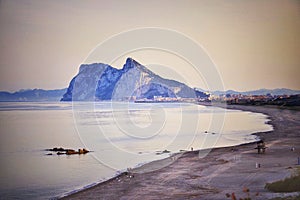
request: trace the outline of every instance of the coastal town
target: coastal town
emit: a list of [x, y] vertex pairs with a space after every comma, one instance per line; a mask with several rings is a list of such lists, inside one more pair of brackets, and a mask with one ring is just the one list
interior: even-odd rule
[[145, 99], [147, 98], [139, 99], [130, 99], [137, 103], [153, 103], [174, 102], [178, 102], [201, 103], [205, 104], [214, 103], [225, 103], [231, 105], [263, 105], [286, 106], [300, 106], [300, 94], [290, 95], [274, 95], [270, 94], [260, 95], [254, 95], [232, 94], [223, 94], [217, 95], [206, 93], [206, 96], [200, 96], [193, 98], [171, 97], [155, 96], [151, 99]]
[[226, 102], [227, 104], [242, 105], [266, 105], [287, 106], [300, 106], [300, 94], [292, 95], [274, 95], [270, 94], [262, 95], [252, 95], [232, 94], [224, 94], [226, 95], [213, 96], [215, 95], [210, 96], [208, 100], [209, 101], [222, 102]]

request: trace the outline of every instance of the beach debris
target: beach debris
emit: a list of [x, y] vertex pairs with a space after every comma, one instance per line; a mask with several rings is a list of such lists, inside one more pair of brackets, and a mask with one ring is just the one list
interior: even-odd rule
[[[57, 147], [50, 149], [46, 149], [46, 151], [49, 151], [58, 152], [55, 154], [60, 155], [66, 155], [81, 154], [85, 154], [89, 152], [91, 151], [84, 149], [86, 148], [80, 149], [78, 149], [78, 151], [73, 150], [75, 149], [66, 149], [61, 147], [57, 148], [59, 147]], [[47, 153], [49, 154], [45, 154], [48, 155], [53, 155], [53, 153]]]
[[250, 192], [249, 188], [245, 187], [243, 189], [244, 194], [245, 193], [249, 193]]
[[234, 192], [230, 194], [228, 193], [227, 192], [225, 196], [228, 198], [232, 197], [230, 198], [233, 200], [237, 200], [237, 199]]
[[123, 172], [116, 177], [115, 180], [118, 182], [123, 182], [131, 179], [134, 178], [134, 174], [130, 171], [133, 169], [129, 168], [128, 167], [127, 171]]
[[[245, 188], [244, 186], [243, 191], [246, 195], [246, 197], [244, 198], [239, 198], [239, 200], [250, 200], [252, 199], [250, 193], [250, 189], [246, 187]], [[233, 200], [237, 200], [237, 198], [234, 192], [233, 191], [230, 195], [230, 193], [226, 193], [225, 195], [227, 198], [231, 198]], [[255, 198], [256, 197], [260, 195], [259, 192], [256, 192], [255, 194]]]
[[134, 176], [132, 172], [132, 168], [127, 168], [127, 170], [124, 174], [129, 178], [132, 179], [130, 178], [134, 178]]
[[221, 162], [219, 163], [223, 164], [229, 163], [229, 161], [222, 158], [220, 159], [216, 159], [216, 161]]
[[247, 200], [251, 200], [250, 195], [250, 189], [246, 187], [244, 187], [243, 190], [244, 193], [246, 193], [247, 197], [243, 199]]
[[236, 197], [234, 191], [231, 195], [232, 200], [236, 200]]

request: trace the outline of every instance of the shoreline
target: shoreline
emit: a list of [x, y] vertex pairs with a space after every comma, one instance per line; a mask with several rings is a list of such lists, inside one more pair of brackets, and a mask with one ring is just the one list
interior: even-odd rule
[[[242, 157], [247, 156], [252, 159], [256, 160], [265, 155], [257, 154], [255, 148], [255, 142], [228, 147], [213, 148], [205, 158], [199, 158], [199, 151], [190, 151], [182, 153], [178, 153], [164, 159], [150, 162], [126, 172], [117, 175], [102, 182], [92, 184], [78, 191], [73, 191], [59, 198], [64, 199], [80, 199], [84, 198], [99, 199], [117, 199], [121, 198], [136, 199], [143, 197], [149, 197], [149, 199], [164, 198], [180, 199], [185, 198], [197, 199], [201, 198], [210, 199], [226, 199], [225, 192], [234, 192], [240, 197], [246, 194], [242, 193], [243, 187], [239, 188], [238, 190], [222, 188], [215, 180], [224, 179], [224, 175], [232, 168], [242, 164]], [[292, 112], [298, 112], [291, 110], [283, 110], [261, 106], [251, 106], [229, 105], [224, 108], [266, 114], [269, 120], [267, 123], [273, 125], [273, 130], [271, 131], [251, 134], [258, 136], [266, 141], [269, 148], [266, 153], [267, 157], [269, 150], [274, 149], [271, 147], [283, 142], [280, 139], [285, 136], [282, 132], [282, 128], [278, 122], [278, 112], [283, 111], [287, 116]], [[299, 113], [294, 115], [292, 124], [296, 123], [296, 126], [291, 138], [285, 138], [286, 142], [292, 146], [296, 146], [297, 155], [299, 155], [300, 144], [294, 139], [300, 137], [295, 133], [298, 126], [297, 121]], [[248, 171], [249, 173], [254, 170], [254, 176], [257, 170], [254, 165], [258, 163], [256, 161], [250, 168], [246, 165], [239, 171], [233, 172], [233, 178], [228, 178], [233, 180], [237, 186], [245, 185], [244, 182], [235, 177], [240, 172]], [[260, 186], [267, 182], [281, 179], [290, 176], [291, 170], [282, 170], [278, 175], [266, 178], [265, 183], [260, 183]], [[256, 199], [266, 199], [277, 195], [271, 193], [260, 187], [259, 194]], [[150, 186], [159, 182], [172, 183], [173, 184], [164, 184], [157, 188]], [[178, 168], [184, 171], [184, 177], [178, 175]], [[168, 174], [168, 179], [172, 178], [167, 182], [164, 174]], [[201, 168], [195, 172], [191, 167]], [[169, 162], [166, 167], [162, 168], [165, 164], [165, 162]], [[191, 171], [186, 171], [183, 167], [184, 166]], [[256, 185], [250, 184], [244, 187], [254, 186]], [[195, 188], [195, 183], [200, 181], [202, 184], [197, 183]], [[162, 193], [158, 191], [167, 190]], [[140, 185], [143, 189], [138, 189]], [[196, 161], [202, 161], [201, 164]], [[179, 181], [182, 184], [175, 183]], [[184, 182], [192, 182], [187, 184]], [[278, 158], [278, 155], [274, 156]]]

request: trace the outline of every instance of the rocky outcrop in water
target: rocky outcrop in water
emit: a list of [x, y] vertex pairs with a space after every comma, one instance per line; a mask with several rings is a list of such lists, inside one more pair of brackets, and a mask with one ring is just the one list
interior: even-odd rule
[[126, 62], [121, 70], [114, 68], [109, 65], [101, 63], [87, 64], [81, 65], [79, 72], [71, 81], [68, 88], [61, 101], [88, 101], [119, 100], [152, 99], [155, 97], [168, 97], [173, 98], [178, 97], [185, 98], [208, 97], [203, 92], [197, 91], [180, 82], [173, 80], [165, 79], [157, 75], [142, 65], [131, 58], [127, 58]]
[[[84, 149], [86, 148], [81, 149], [77, 149], [79, 150], [77, 151], [73, 149], [66, 149], [61, 147], [59, 148], [56, 147], [51, 149], [46, 149], [46, 151], [55, 152], [56, 152], [57, 155], [65, 155], [63, 154], [68, 155], [81, 154], [85, 154], [90, 152], [91, 151]], [[45, 155], [53, 155], [53, 153], [48, 153]]]

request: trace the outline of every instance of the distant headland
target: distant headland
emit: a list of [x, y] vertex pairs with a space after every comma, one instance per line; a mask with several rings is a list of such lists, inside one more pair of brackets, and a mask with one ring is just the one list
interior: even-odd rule
[[222, 102], [226, 102], [229, 104], [257, 105], [256, 104], [289, 105], [295, 105], [299, 106], [299, 98], [300, 90], [293, 90], [284, 88], [276, 89], [264, 89], [242, 92], [232, 90], [222, 91], [209, 91], [198, 88], [192, 88], [185, 84], [175, 80], [166, 79], [156, 74], [138, 62], [131, 58], [127, 58], [125, 63], [122, 69], [118, 69], [106, 64], [100, 63], [86, 64], [82, 64], [77, 75], [73, 77], [69, 84], [68, 88], [51, 90], [35, 89], [22, 90], [12, 93], [4, 91], [0, 91], [0, 101], [26, 102], [31, 101], [105, 101], [109, 100], [118, 101], [146, 102], [209, 102], [213, 101]]

